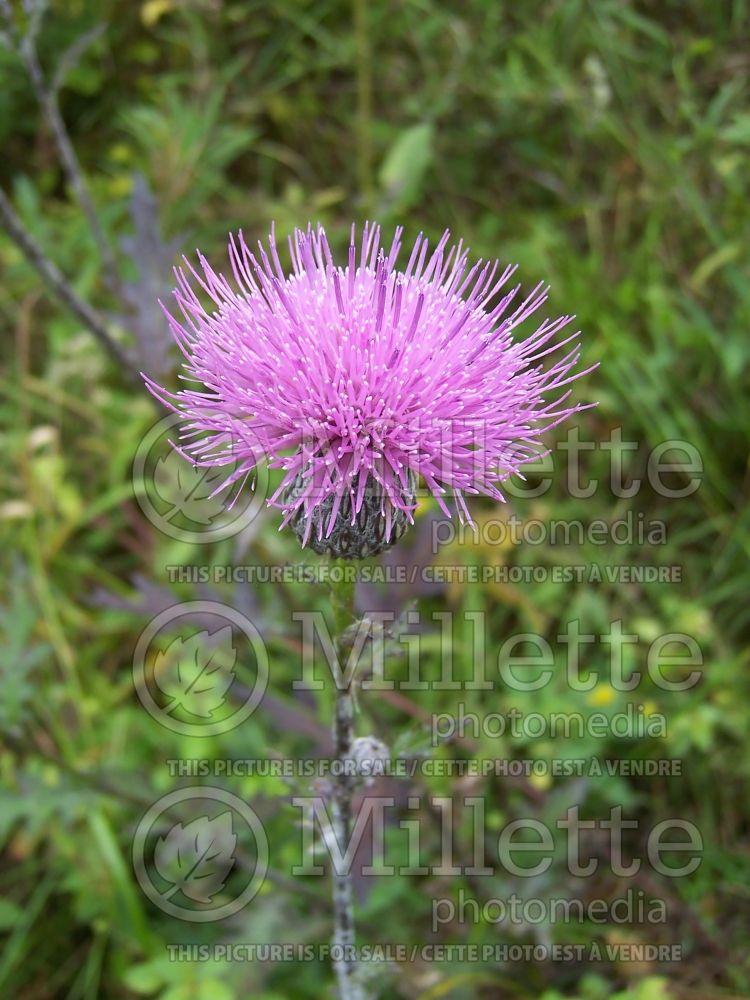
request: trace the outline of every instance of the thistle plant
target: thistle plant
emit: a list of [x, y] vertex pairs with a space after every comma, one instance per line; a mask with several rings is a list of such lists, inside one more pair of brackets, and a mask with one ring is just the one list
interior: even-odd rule
[[[479, 494], [504, 502], [500, 484], [543, 450], [541, 435], [585, 406], [571, 401], [569, 384], [581, 376], [578, 331], [559, 337], [574, 317], [544, 320], [526, 338], [517, 338], [516, 329], [546, 302], [548, 289], [541, 284], [522, 297], [520, 283], [507, 287], [517, 268], [480, 260], [470, 264], [468, 249], [445, 233], [431, 252], [424, 236], [417, 237], [403, 271], [397, 268], [403, 230], [397, 228], [389, 246], [382, 243], [379, 225], [366, 224], [358, 241], [353, 226], [346, 265], [336, 265], [322, 226], [296, 231], [289, 240], [292, 273], [283, 271], [274, 235], [251, 251], [241, 233], [228, 241], [232, 284], [199, 254], [199, 265], [177, 269], [175, 299], [182, 319], [166, 314], [185, 361], [183, 379], [198, 386], [171, 391], [143, 376], [150, 391], [181, 417], [177, 449], [197, 467], [231, 466], [221, 488], [238, 495], [263, 461], [283, 474], [268, 504], [281, 510], [281, 527], [291, 526], [303, 546], [336, 559], [356, 560], [376, 555], [397, 541], [413, 522], [420, 483], [446, 515], [472, 520], [466, 497]], [[337, 686], [333, 728], [335, 752], [342, 766], [351, 761], [354, 736], [353, 675]], [[346, 872], [334, 872], [335, 943], [346, 947], [355, 941], [351, 880]], [[332, 794], [334, 831], [342, 848], [348, 844], [355, 779], [341, 766]], [[331, 588], [339, 658], [347, 656], [343, 635], [356, 621], [353, 584], [344, 582]], [[365, 996], [354, 962], [344, 957], [335, 964], [341, 1000]]]

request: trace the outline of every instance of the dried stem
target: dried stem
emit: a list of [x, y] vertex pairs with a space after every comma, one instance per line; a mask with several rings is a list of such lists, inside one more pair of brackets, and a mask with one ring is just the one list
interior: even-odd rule
[[[36, 38], [46, 5], [36, 1], [30, 26], [24, 35], [20, 32], [9, 6], [4, 2], [0, 8], [7, 22], [13, 47], [24, 65], [32, 85], [38, 103], [52, 134], [61, 164], [71, 189], [85, 216], [104, 268], [106, 280], [111, 291], [116, 292], [120, 284], [115, 259], [91, 198], [85, 178], [58, 104], [58, 92], [62, 79], [62, 72], [57, 72], [51, 85], [46, 80], [37, 53]], [[88, 32], [85, 41], [93, 39], [97, 32]], [[62, 63], [68, 62], [65, 56]]]
[[[47, 5], [43, 0], [34, 0], [28, 5], [29, 19], [25, 33], [21, 30], [9, 0], [0, 0], [0, 14], [7, 27], [4, 38], [24, 64], [43, 114], [51, 130], [62, 166], [71, 188], [85, 216], [102, 261], [108, 286], [112, 292], [120, 292], [120, 284], [115, 260], [91, 199], [82, 170], [58, 106], [57, 95], [65, 67], [82, 49], [83, 44], [95, 36], [96, 32], [90, 32], [74, 46], [72, 52], [63, 55], [59, 69], [51, 85], [46, 82], [37, 54], [36, 40]], [[0, 223], [37, 273], [59, 302], [70, 310], [94, 336], [116, 362], [129, 380], [138, 385], [138, 370], [110, 333], [102, 317], [85, 301], [81, 299], [57, 267], [45, 254], [13, 209], [10, 199], [0, 189]]]
[[49, 260], [16, 214], [6, 194], [0, 188], [0, 221], [10, 237], [58, 300], [72, 312], [96, 338], [123, 370], [128, 378], [134, 382], [138, 381], [138, 372], [124, 351], [112, 337], [100, 316], [83, 300], [76, 293], [53, 262]]
[[[350, 758], [354, 734], [354, 708], [352, 686], [355, 670], [349, 676], [342, 672], [349, 682], [342, 685], [336, 684], [333, 733], [336, 758], [341, 763], [334, 781], [332, 809], [334, 834], [342, 852], [346, 851], [350, 839], [352, 819], [353, 777], [345, 772], [344, 763]], [[351, 873], [348, 869], [338, 872], [334, 864], [333, 873], [334, 933], [333, 943], [344, 952], [335, 958], [334, 964], [338, 983], [340, 1000], [367, 1000], [358, 978], [358, 965], [354, 957], [355, 931], [353, 893]], [[354, 582], [331, 582], [331, 598], [333, 607], [337, 654], [341, 667], [345, 663], [349, 652], [343, 641], [343, 633], [355, 621], [354, 596]]]

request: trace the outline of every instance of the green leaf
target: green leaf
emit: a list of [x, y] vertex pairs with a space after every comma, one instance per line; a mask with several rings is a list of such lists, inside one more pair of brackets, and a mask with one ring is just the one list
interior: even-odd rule
[[229, 986], [217, 979], [206, 979], [197, 983], [193, 981], [183, 984], [176, 985], [161, 995], [160, 1000], [195, 1000], [199, 997], [209, 997], [213, 1000], [235, 1000], [236, 994]]
[[22, 912], [19, 906], [11, 900], [7, 899], [0, 899], [0, 930], [6, 930], [11, 929], [18, 923], [22, 916]]
[[134, 966], [127, 970], [123, 978], [126, 986], [135, 993], [146, 995], [156, 992], [165, 982], [164, 975], [157, 962], [151, 961]]
[[434, 128], [431, 123], [420, 123], [403, 131], [392, 146], [381, 167], [379, 178], [387, 198], [404, 208], [418, 199], [423, 178], [433, 159], [433, 148]]

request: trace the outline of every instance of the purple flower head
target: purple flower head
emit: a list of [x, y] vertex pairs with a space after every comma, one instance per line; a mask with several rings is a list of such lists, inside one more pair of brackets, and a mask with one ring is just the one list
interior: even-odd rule
[[[178, 268], [175, 298], [185, 321], [166, 315], [185, 359], [183, 378], [201, 385], [172, 393], [145, 378], [154, 396], [184, 416], [178, 449], [197, 466], [234, 466], [222, 489], [236, 483], [238, 493], [261, 460], [285, 472], [269, 503], [284, 510], [283, 525], [292, 522], [304, 546], [310, 539], [317, 552], [344, 526], [356, 527], [375, 514], [383, 548], [413, 519], [415, 487], [419, 477], [447, 515], [451, 499], [461, 519], [470, 519], [465, 496], [478, 493], [503, 501], [498, 484], [542, 451], [540, 436], [584, 405], [571, 402], [569, 384], [587, 372], [575, 372], [580, 354], [577, 332], [556, 340], [573, 316], [544, 321], [524, 339], [516, 339], [516, 329], [548, 299], [542, 284], [522, 299], [519, 285], [506, 289], [516, 267], [481, 261], [471, 264], [462, 242], [450, 246], [447, 231], [430, 254], [427, 241], [420, 233], [403, 270], [397, 267], [403, 229], [397, 228], [389, 249], [381, 244], [379, 226], [366, 224], [358, 245], [353, 226], [346, 266], [335, 264], [322, 226], [296, 231], [289, 241], [293, 273], [284, 273], [273, 234], [254, 254], [241, 235], [229, 239], [229, 254], [234, 286], [199, 254], [202, 275], [186, 260], [191, 277]], [[196, 289], [212, 301], [209, 307], [200, 301]]]

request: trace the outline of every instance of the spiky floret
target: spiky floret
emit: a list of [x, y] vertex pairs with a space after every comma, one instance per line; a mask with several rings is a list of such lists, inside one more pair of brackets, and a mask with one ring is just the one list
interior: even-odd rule
[[[545, 320], [525, 339], [516, 339], [516, 329], [545, 303], [549, 289], [540, 284], [522, 298], [519, 284], [505, 289], [517, 268], [480, 260], [472, 264], [462, 241], [450, 246], [447, 231], [429, 254], [427, 239], [420, 233], [403, 270], [396, 269], [403, 231], [399, 226], [388, 249], [381, 245], [379, 226], [366, 224], [358, 244], [353, 226], [346, 266], [335, 265], [323, 227], [296, 230], [288, 240], [293, 272], [284, 273], [273, 234], [253, 254], [241, 234], [228, 240], [234, 287], [198, 253], [201, 274], [185, 259], [186, 270], [178, 269], [175, 296], [183, 321], [166, 314], [185, 359], [183, 378], [203, 386], [170, 392], [144, 376], [153, 395], [183, 416], [178, 449], [197, 466], [234, 465], [222, 488], [237, 484], [238, 493], [262, 459], [285, 472], [269, 503], [284, 509], [283, 523], [306, 521], [303, 544], [308, 541], [314, 521], [319, 540], [332, 534], [344, 498], [347, 515], [354, 524], [369, 488], [378, 494], [386, 541], [390, 538], [395, 510], [411, 521], [415, 505], [410, 484], [419, 476], [447, 515], [451, 497], [461, 518], [470, 519], [465, 496], [478, 493], [503, 501], [499, 484], [540, 452], [542, 434], [584, 406], [570, 401], [569, 383], [587, 373], [575, 371], [580, 355], [578, 332], [556, 339], [574, 317]], [[555, 353], [558, 358], [546, 369], [541, 360]], [[319, 517], [324, 501], [327, 518]]]

